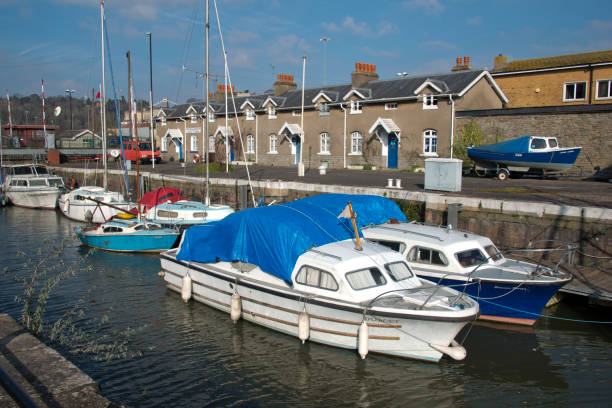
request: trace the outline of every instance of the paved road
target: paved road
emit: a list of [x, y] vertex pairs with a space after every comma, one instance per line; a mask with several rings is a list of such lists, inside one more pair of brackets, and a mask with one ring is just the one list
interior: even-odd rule
[[[572, 206], [612, 208], [612, 183], [607, 181], [563, 177], [556, 179], [546, 179], [526, 177], [501, 181], [495, 178], [485, 178], [466, 176], [462, 178], [461, 193], [441, 192], [447, 195], [530, 201]], [[369, 171], [363, 170], [329, 169], [326, 175], [320, 175], [317, 169], [307, 169], [304, 177], [298, 177], [296, 167], [278, 167], [248, 166], [252, 180], [270, 180], [299, 181], [307, 183], [355, 186], [386, 187], [389, 178], [401, 179], [402, 189], [410, 191], [433, 191], [424, 189], [424, 175], [402, 171], [384, 170]], [[200, 171], [202, 167], [188, 162], [184, 168], [175, 162], [156, 163], [154, 171], [150, 164], [140, 165], [141, 171], [168, 174], [195, 176], [205, 174]], [[247, 179], [246, 166], [234, 166], [230, 173], [220, 172], [210, 172], [210, 177]], [[85, 163], [64, 163], [61, 167], [84, 167]], [[89, 163], [90, 168], [96, 166]], [[118, 165], [110, 164], [113, 168]]]

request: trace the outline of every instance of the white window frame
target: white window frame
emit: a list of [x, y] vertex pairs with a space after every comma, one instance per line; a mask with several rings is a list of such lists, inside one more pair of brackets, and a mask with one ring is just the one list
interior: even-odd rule
[[390, 102], [385, 104], [385, 110], [397, 110], [398, 108], [398, 103], [396, 102]]
[[[598, 100], [607, 100], [612, 99], [612, 79], [606, 79], [604, 80], [597, 80], [596, 83], [596, 95], [595, 99]], [[607, 82], [608, 86], [608, 95], [606, 96], [600, 96], [599, 93], [599, 84], [604, 82]]]
[[297, 117], [301, 116], [301, 110], [293, 110], [292, 112], [292, 116], [297, 116]]
[[198, 135], [192, 135], [190, 139], [190, 148], [191, 152], [197, 152], [198, 150], [197, 141], [198, 143]]
[[330, 137], [328, 132], [322, 132], [320, 135], [320, 150], [318, 154], [321, 155], [330, 155]]
[[432, 156], [437, 156], [437, 145], [438, 135], [436, 130], [432, 129], [428, 129], [423, 132], [423, 155]]
[[215, 120], [215, 114], [211, 112], [210, 114], [207, 114], [208, 120], [209, 123], [213, 123]]
[[160, 150], [163, 152], [167, 152], [167, 137], [162, 137], [161, 140], [161, 145]]
[[209, 153], [214, 153], [216, 149], [215, 148], [215, 136], [213, 135], [211, 135], [207, 138], [209, 138]]
[[351, 133], [351, 153], [348, 155], [362, 155], [363, 149], [363, 137], [360, 131], [355, 131]]
[[191, 123], [193, 124], [197, 123], [197, 115], [193, 114], [192, 114], [190, 118], [191, 119]]
[[278, 154], [278, 136], [275, 134], [271, 134], [269, 137], [269, 154]]
[[[585, 101], [587, 97], [588, 91], [588, 81], [577, 81], [575, 82], [568, 82], [564, 83], [563, 90], [563, 102], [568, 102]], [[576, 90], [579, 84], [584, 84], [584, 97], [578, 98], [576, 96]], [[568, 87], [573, 87], [573, 98], [567, 98]]]
[[247, 120], [254, 120], [255, 118], [255, 112], [253, 108], [249, 107], [248, 106], [245, 110], [246, 121]]
[[270, 105], [267, 109], [268, 119], [275, 119], [277, 118], [276, 113], [276, 109], [274, 105]]
[[363, 103], [360, 101], [356, 100], [352, 100], [350, 103], [350, 114], [361, 114], [363, 111]]
[[255, 152], [255, 150], [254, 145], [255, 147], [255, 142], [254, 135], [250, 134], [248, 134], [247, 137], [247, 146], [246, 153], [249, 154], [254, 154]]
[[166, 126], [166, 118], [165, 116], [161, 118], [161, 124], [162, 126]]
[[438, 101], [437, 97], [432, 94], [425, 94], [423, 97], [423, 110], [427, 110], [438, 109]]

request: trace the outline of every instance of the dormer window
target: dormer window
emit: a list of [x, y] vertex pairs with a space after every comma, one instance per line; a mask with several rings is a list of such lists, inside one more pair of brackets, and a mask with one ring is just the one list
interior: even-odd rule
[[167, 117], [163, 116], [161, 118], [161, 124], [162, 126], [166, 126], [166, 118]]
[[329, 107], [328, 103], [322, 102], [318, 105], [319, 116], [325, 116], [329, 115]]
[[211, 112], [211, 113], [207, 115], [208, 117], [208, 122], [214, 122], [215, 120], [215, 114]]
[[193, 124], [197, 123], [197, 116], [194, 114], [192, 114], [190, 118], [191, 119], [191, 123]]
[[434, 95], [430, 94], [426, 94], [423, 98], [423, 109], [438, 109], [437, 100], [437, 99]]
[[292, 112], [292, 116], [299, 116], [297, 117], [301, 116], [301, 111], [299, 110], [293, 110]]
[[247, 120], [254, 120], [255, 118], [255, 112], [253, 108], [249, 107], [245, 109], [246, 119]]
[[395, 102], [391, 103], [386, 103], [385, 106], [385, 110], [397, 110], [398, 108], [398, 104]]
[[271, 105], [267, 108], [268, 118], [269, 119], [276, 119], [276, 111], [275, 106]]
[[350, 104], [350, 113], [353, 114], [361, 114], [362, 112], [362, 102], [360, 101], [352, 100]]

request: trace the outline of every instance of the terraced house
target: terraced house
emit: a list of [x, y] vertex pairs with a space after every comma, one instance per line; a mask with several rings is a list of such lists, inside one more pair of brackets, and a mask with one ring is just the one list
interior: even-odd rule
[[449, 157], [454, 135], [454, 119], [457, 111], [466, 110], [499, 109], [509, 102], [488, 71], [463, 69], [443, 74], [412, 76], [380, 80], [373, 64], [356, 63], [350, 83], [331, 86], [315, 87], [299, 90], [292, 75], [279, 74], [272, 91], [262, 94], [238, 94], [228, 100], [226, 109], [226, 94], [234, 94], [233, 89], [225, 89], [221, 84], [207, 107], [204, 103], [184, 104], [160, 111], [157, 117], [156, 137], [164, 160], [200, 161], [206, 148], [202, 145], [205, 123], [208, 127], [209, 158], [213, 161], [247, 162], [265, 165], [292, 166], [302, 161], [308, 169], [325, 164], [332, 168], [361, 168], [365, 166], [406, 169], [423, 166], [425, 159], [431, 157]]

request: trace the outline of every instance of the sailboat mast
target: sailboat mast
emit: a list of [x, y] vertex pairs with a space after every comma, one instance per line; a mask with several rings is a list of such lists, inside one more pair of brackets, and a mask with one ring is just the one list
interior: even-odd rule
[[101, 113], [102, 149], [102, 157], [104, 170], [103, 177], [103, 187], [106, 192], [108, 186], [107, 163], [107, 158], [106, 147], [107, 143], [106, 124], [105, 101], [106, 103], [105, 94], [105, 65], [104, 52], [105, 48], [104, 43], [104, 0], [100, 1], [101, 15], [101, 59], [102, 73], [101, 106]]
[[205, 88], [205, 105], [206, 113], [204, 127], [204, 141], [203, 141], [205, 152], [206, 174], [206, 193], [205, 204], [210, 206], [209, 181], [209, 138], [208, 134], [209, 110], [209, 30], [210, 26], [209, 19], [209, 0], [205, 0], [205, 5], [205, 69], [206, 67], [205, 80], [206, 83]]
[[131, 133], [133, 138], [135, 138], [136, 152], [136, 189], [137, 195], [138, 215], [138, 219], [140, 219], [141, 213], [140, 203], [141, 199], [140, 194], [140, 186], [139, 169], [140, 155], [139, 142], [137, 130], [135, 125], [134, 114], [133, 92], [131, 78], [131, 68], [130, 51], [127, 51], [128, 75], [128, 83], [129, 101], [130, 109], [129, 107], [130, 125]]

